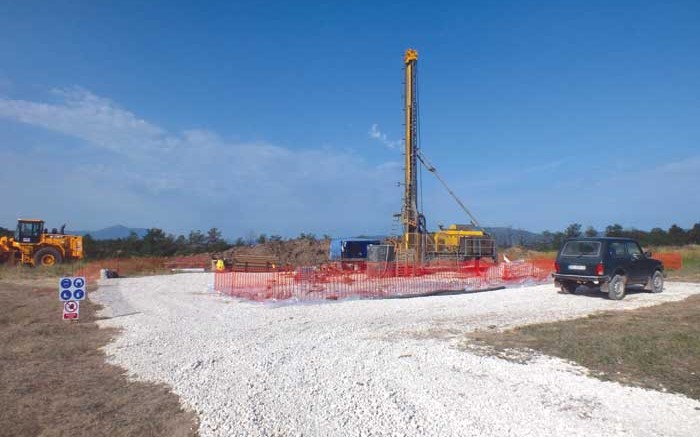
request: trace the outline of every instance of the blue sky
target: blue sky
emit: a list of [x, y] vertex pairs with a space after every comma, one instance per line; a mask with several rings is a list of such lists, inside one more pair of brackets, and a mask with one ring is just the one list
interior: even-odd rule
[[[70, 2], [61, 5], [27, 1], [3, 3], [0, 19], [0, 180], [5, 192], [0, 224], [10, 226], [18, 216], [36, 216], [77, 229], [95, 229], [118, 223], [134, 226], [158, 226], [174, 233], [219, 226], [229, 238], [250, 233], [385, 234], [392, 229], [392, 214], [400, 211], [402, 190], [394, 184], [402, 178], [402, 56], [406, 47], [418, 48], [422, 149], [484, 225], [560, 230], [573, 221], [601, 228], [613, 222], [643, 228], [692, 225], [700, 219], [700, 2], [407, 2], [306, 3], [302, 2], [148, 2]], [[423, 182], [425, 211], [429, 226], [466, 221], [461, 210], [428, 174]]]

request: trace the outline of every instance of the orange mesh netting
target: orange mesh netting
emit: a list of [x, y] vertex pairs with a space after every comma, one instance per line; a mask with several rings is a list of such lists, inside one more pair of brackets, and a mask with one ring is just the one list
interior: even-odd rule
[[256, 301], [275, 300], [294, 300], [298, 301], [331, 299], [408, 297], [444, 293], [486, 290], [495, 287], [528, 283], [542, 283], [548, 280], [553, 267], [552, 260], [541, 260], [496, 264], [481, 262], [442, 263], [427, 265], [364, 262], [353, 265], [333, 264], [267, 272], [216, 272], [214, 290], [228, 295]]
[[656, 259], [662, 262], [664, 265], [665, 270], [680, 270], [682, 267], [682, 257], [680, 252], [665, 252], [663, 253], [653, 253], [652, 258]]

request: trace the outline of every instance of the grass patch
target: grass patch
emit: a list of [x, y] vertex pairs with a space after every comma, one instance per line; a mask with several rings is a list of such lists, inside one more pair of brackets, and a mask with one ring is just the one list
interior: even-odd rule
[[32, 267], [19, 264], [14, 265], [6, 264], [0, 264], [0, 281], [35, 280], [56, 279], [56, 284], [58, 284], [58, 278], [62, 276], [71, 276], [79, 270], [79, 264], [67, 263], [52, 266]]
[[[80, 321], [61, 321], [61, 307], [57, 294], [57, 277], [45, 277], [21, 278], [17, 281], [0, 281], [0, 394], [0, 436], [163, 436], [184, 437], [197, 436], [197, 423], [194, 413], [182, 410], [178, 398], [165, 385], [137, 382], [128, 380], [123, 369], [106, 363], [104, 354], [101, 349], [118, 332], [113, 329], [99, 329], [95, 322], [98, 306], [86, 300], [81, 303]], [[41, 275], [41, 269], [31, 269], [32, 275]]]
[[603, 312], [574, 320], [525, 326], [504, 332], [477, 332], [469, 335], [470, 340], [489, 347], [494, 354], [501, 356], [520, 356], [527, 349], [572, 361], [592, 370], [594, 375], [606, 380], [612, 380], [632, 385], [684, 394], [700, 401], [700, 296], [695, 295], [683, 301], [628, 311]]
[[662, 253], [672, 251], [680, 252], [682, 259], [682, 268], [679, 270], [666, 272], [669, 280], [695, 282], [700, 282], [700, 245], [686, 245], [688, 246], [679, 247], [659, 248], [658, 252]]

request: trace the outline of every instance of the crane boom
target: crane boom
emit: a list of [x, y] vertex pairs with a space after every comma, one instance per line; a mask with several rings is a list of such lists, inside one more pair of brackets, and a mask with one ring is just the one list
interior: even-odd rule
[[418, 152], [417, 157], [426, 168], [430, 172], [434, 175], [463, 210], [467, 214], [471, 221], [472, 225], [476, 227], [482, 229], [475, 217], [468, 209], [463, 203], [459, 197], [453, 192], [444, 180], [439, 174], [436, 169], [429, 161], [422, 152]]

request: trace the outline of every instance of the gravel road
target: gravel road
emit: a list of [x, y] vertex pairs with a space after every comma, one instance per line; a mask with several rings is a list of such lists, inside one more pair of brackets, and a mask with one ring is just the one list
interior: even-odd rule
[[381, 301], [352, 301], [299, 305], [276, 305], [241, 302], [209, 291], [214, 280], [212, 274], [185, 274], [139, 278], [105, 280], [91, 298], [106, 305], [104, 325], [124, 328], [121, 334], [106, 348], [110, 361], [126, 368], [134, 378], [168, 383], [187, 405], [200, 415], [200, 436], [587, 436], [697, 436], [700, 429], [700, 402], [681, 396], [604, 382], [585, 375], [585, 369], [548, 357], [539, 357], [525, 365], [461, 349], [463, 334], [476, 329], [501, 329], [524, 324], [577, 317], [600, 310], [637, 308], [680, 299], [700, 292], [700, 284], [670, 283], [662, 294], [633, 293], [620, 302], [594, 297], [557, 294], [552, 284], [464, 295]]

